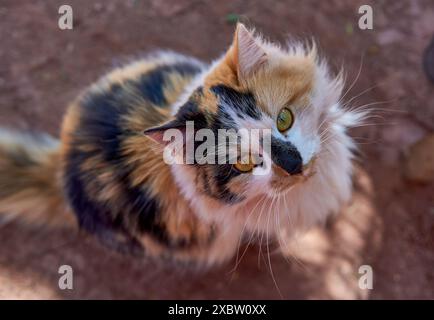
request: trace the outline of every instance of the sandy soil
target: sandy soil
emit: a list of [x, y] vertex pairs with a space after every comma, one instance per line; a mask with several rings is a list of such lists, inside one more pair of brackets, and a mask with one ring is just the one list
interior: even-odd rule
[[[192, 299], [213, 298], [292, 298], [397, 299], [434, 298], [434, 182], [423, 185], [410, 184], [403, 179], [403, 158], [411, 145], [434, 129], [434, 89], [422, 71], [422, 53], [434, 34], [434, 3], [430, 0], [396, 1], [279, 1], [231, 1], [226, 3], [214, 1], [84, 1], [68, 0], [74, 11], [74, 30], [62, 31], [57, 27], [58, 7], [66, 1], [40, 1], [2, 0], [0, 6], [0, 125], [15, 128], [44, 130], [57, 136], [60, 121], [67, 105], [81, 90], [120, 61], [157, 48], [169, 48], [193, 55], [208, 61], [221, 53], [230, 42], [234, 26], [228, 14], [237, 14], [272, 39], [283, 41], [289, 36], [299, 39], [314, 36], [319, 42], [322, 53], [329, 58], [336, 69], [344, 65], [350, 82], [356, 77], [363, 55], [363, 63], [360, 76], [346, 97], [347, 101], [365, 90], [369, 90], [351, 102], [356, 106], [377, 102], [377, 116], [368, 125], [353, 131], [361, 149], [357, 164], [354, 199], [324, 230], [314, 230], [285, 250], [289, 260], [273, 249], [271, 255], [271, 264], [277, 287], [273, 281], [267, 260], [258, 254], [259, 247], [249, 248], [234, 272], [235, 261], [224, 267], [201, 274], [193, 274], [154, 262], [125, 257], [106, 250], [87, 237], [62, 231], [43, 230], [31, 231], [12, 224], [0, 230], [0, 298], [52, 298], [56, 299], [119, 298], [149, 299], [170, 298]], [[360, 30], [357, 26], [359, 6], [367, 3], [374, 7], [374, 30]], [[65, 263], [74, 268], [74, 289], [63, 291], [58, 288], [58, 267]], [[374, 273], [374, 290], [359, 290], [359, 265], [371, 265]]]

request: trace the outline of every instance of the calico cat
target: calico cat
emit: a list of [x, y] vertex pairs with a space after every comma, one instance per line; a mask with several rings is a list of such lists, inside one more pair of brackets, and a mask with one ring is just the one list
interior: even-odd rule
[[[238, 23], [233, 42], [225, 54], [210, 65], [176, 53], [161, 52], [112, 71], [94, 84], [71, 104], [64, 119], [60, 141], [43, 134], [14, 133], [3, 129], [0, 133], [0, 209], [4, 219], [16, 216], [32, 225], [49, 223], [74, 225], [98, 237], [102, 243], [121, 251], [209, 266], [224, 262], [233, 257], [242, 238], [263, 234], [268, 239], [282, 240], [283, 235], [293, 235], [323, 221], [349, 199], [351, 192], [352, 154], [354, 144], [346, 129], [359, 122], [363, 114], [343, 109], [340, 99], [343, 85], [342, 77], [333, 77], [324, 61], [319, 59], [315, 48], [294, 44], [286, 48], [267, 42]], [[166, 130], [183, 126], [191, 120], [197, 129], [205, 128], [215, 131], [222, 128], [266, 128], [271, 130], [271, 170], [266, 174], [255, 174], [262, 164], [168, 164], [163, 161], [164, 143], [161, 137]]]

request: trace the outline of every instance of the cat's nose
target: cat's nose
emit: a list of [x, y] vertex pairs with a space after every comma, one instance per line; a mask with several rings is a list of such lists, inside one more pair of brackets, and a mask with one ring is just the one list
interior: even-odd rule
[[272, 159], [275, 165], [279, 166], [282, 169], [289, 175], [294, 175], [302, 173], [303, 165], [302, 157], [296, 147], [290, 143], [272, 139], [271, 152], [272, 150]]
[[296, 157], [298, 158], [293, 158], [288, 161], [288, 163], [285, 167], [285, 169], [289, 174], [293, 175], [302, 173], [302, 168], [303, 166], [301, 157]]
[[278, 163], [275, 164], [279, 165], [284, 171], [291, 175], [301, 174], [303, 166], [302, 159], [298, 152], [295, 154], [291, 154], [288, 156], [281, 159], [279, 159]]

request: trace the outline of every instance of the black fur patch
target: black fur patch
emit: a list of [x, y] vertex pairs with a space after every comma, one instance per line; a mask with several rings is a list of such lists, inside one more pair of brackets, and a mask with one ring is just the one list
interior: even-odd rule
[[94, 146], [98, 146], [106, 161], [111, 162], [117, 161], [119, 156], [119, 148], [122, 137], [127, 133], [121, 128], [120, 117], [128, 112], [128, 96], [123, 87], [118, 84], [114, 84], [108, 91], [98, 94], [92, 93], [87, 95], [83, 100], [81, 110], [81, 119], [80, 128], [76, 130], [75, 135], [78, 143], [89, 144]]
[[223, 164], [215, 166], [214, 170], [215, 174], [214, 177], [218, 192], [217, 196], [222, 200], [227, 203], [232, 204], [237, 203], [245, 199], [244, 198], [232, 192], [227, 188], [227, 184], [235, 177], [240, 175], [241, 173], [235, 170], [231, 164]]
[[198, 101], [193, 97], [192, 97], [180, 108], [176, 115], [176, 121], [185, 126], [186, 121], [194, 121], [194, 125], [196, 130], [208, 127], [208, 123], [205, 114], [199, 109], [198, 105]]
[[155, 105], [162, 106], [167, 105], [167, 101], [164, 95], [163, 90], [166, 85], [166, 77], [170, 74], [177, 73], [182, 76], [192, 76], [200, 72], [200, 67], [191, 63], [178, 63], [171, 65], [166, 65], [156, 68], [148, 73], [144, 74], [136, 83], [132, 82], [139, 90], [143, 97], [151, 102]]
[[[173, 245], [163, 223], [158, 220], [161, 210], [158, 200], [150, 196], [145, 186], [141, 188], [131, 187], [130, 178], [133, 169], [126, 164], [121, 152], [121, 143], [128, 136], [142, 133], [128, 131], [122, 123], [124, 115], [128, 114], [133, 107], [137, 108], [132, 99], [131, 92], [125, 89], [131, 85], [136, 85], [144, 99], [158, 105], [164, 105], [166, 101], [163, 92], [167, 74], [175, 72], [184, 75], [194, 74], [200, 71], [198, 66], [191, 64], [182, 63], [167, 66], [163, 66], [143, 75], [139, 81], [131, 80], [128, 85], [113, 84], [109, 89], [103, 92], [90, 92], [83, 96], [80, 113], [80, 125], [75, 129], [72, 139], [72, 144], [67, 155], [64, 182], [66, 194], [82, 228], [96, 235], [106, 244], [119, 250], [136, 253], [143, 250], [133, 235], [137, 232], [142, 233], [147, 233], [161, 243], [168, 246]], [[120, 194], [115, 199], [111, 199], [104, 203], [92, 199], [92, 195], [87, 194], [86, 186], [90, 182], [96, 185], [101, 170], [111, 173], [117, 185], [121, 186]], [[81, 163], [96, 156], [102, 156], [103, 160], [102, 167], [88, 172], [82, 172]], [[193, 103], [189, 108], [193, 111]], [[137, 230], [131, 229], [133, 225]]]
[[77, 217], [80, 227], [88, 232], [97, 236], [103, 244], [118, 251], [136, 255], [142, 255], [144, 250], [137, 240], [125, 230], [119, 220], [110, 218], [111, 214], [108, 208], [103, 204], [98, 203], [94, 201], [86, 194], [84, 184], [85, 179], [84, 174], [80, 171], [79, 166], [83, 159], [87, 156], [78, 152], [71, 152], [69, 156], [65, 170], [64, 183], [65, 192], [71, 206]]
[[196, 183], [200, 183], [204, 189], [204, 194], [210, 197], [228, 204], [235, 204], [245, 199], [232, 192], [227, 188], [227, 184], [235, 177], [241, 174], [233, 168], [231, 164], [220, 164], [210, 165], [207, 164], [203, 165], [197, 165], [197, 172]]
[[[199, 109], [198, 104], [197, 97], [194, 92], [191, 98], [182, 106], [179, 109], [173, 120], [160, 126], [155, 127], [145, 130], [145, 133], [148, 133], [156, 131], [163, 131], [168, 129], [177, 128], [181, 130], [186, 128], [187, 121], [193, 121], [195, 130], [208, 127], [208, 123], [205, 114]], [[198, 88], [196, 92], [201, 92], [202, 88]]]
[[[224, 85], [212, 86], [211, 91], [217, 95], [221, 100], [230, 105], [237, 114], [237, 116], [243, 119], [247, 117], [245, 116], [258, 120], [260, 120], [262, 116], [260, 111], [256, 104], [254, 96], [250, 93], [242, 93]], [[221, 109], [220, 104], [218, 109]]]

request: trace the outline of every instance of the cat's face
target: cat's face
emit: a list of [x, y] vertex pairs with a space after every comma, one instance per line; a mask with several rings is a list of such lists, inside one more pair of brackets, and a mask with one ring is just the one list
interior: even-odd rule
[[305, 50], [299, 46], [284, 50], [255, 38], [244, 26], [238, 25], [234, 42], [224, 57], [216, 62], [200, 82], [186, 103], [181, 106], [173, 121], [164, 127], [178, 127], [189, 121], [194, 121], [196, 131], [205, 128], [217, 133], [218, 129], [232, 129], [236, 131], [243, 129], [260, 129], [268, 135], [269, 148], [259, 147], [260, 161], [252, 161], [248, 163], [204, 164], [182, 165], [183, 180], [197, 192], [221, 202], [232, 204], [241, 202], [263, 194], [274, 195], [284, 193], [298, 183], [302, 183], [315, 174], [315, 168], [321, 163], [321, 153], [327, 149], [327, 140], [334, 138], [324, 133], [333, 125], [332, 106], [337, 103], [341, 92], [340, 81], [329, 78], [327, 68], [318, 62], [315, 49]]

